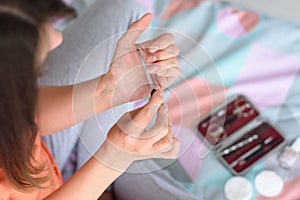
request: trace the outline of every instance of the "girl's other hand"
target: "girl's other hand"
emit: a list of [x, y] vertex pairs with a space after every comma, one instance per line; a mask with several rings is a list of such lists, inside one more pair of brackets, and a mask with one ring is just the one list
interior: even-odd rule
[[[140, 160], [151, 158], [162, 158], [173, 159], [177, 158], [179, 147], [179, 143], [176, 138], [173, 137], [171, 123], [169, 118], [166, 104], [162, 104], [163, 100], [163, 94], [161, 90], [157, 90], [146, 105], [138, 109], [123, 115], [120, 119], [110, 130], [104, 143], [95, 155], [98, 160], [108, 166], [118, 170], [125, 170], [133, 161]], [[155, 125], [148, 130], [145, 129], [157, 112], [157, 117]]]

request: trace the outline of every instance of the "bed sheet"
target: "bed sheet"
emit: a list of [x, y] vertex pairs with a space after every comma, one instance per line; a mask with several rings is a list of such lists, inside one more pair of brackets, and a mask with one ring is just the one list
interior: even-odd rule
[[[153, 21], [151, 26], [156, 28], [151, 31], [152, 36], [164, 32], [171, 32], [177, 36], [177, 44], [181, 50], [179, 58], [179, 66], [181, 70], [181, 76], [166, 93], [166, 99], [173, 122], [174, 134], [181, 142], [181, 148], [179, 160], [180, 168], [176, 168], [173, 174], [177, 181], [202, 200], [225, 200], [223, 189], [225, 183], [232, 175], [202, 143], [199, 138], [195, 136], [194, 124], [199, 118], [207, 113], [217, 105], [225, 101], [227, 97], [236, 94], [245, 94], [272, 124], [279, 128], [289, 142], [300, 135], [300, 94], [299, 90], [300, 84], [300, 24], [293, 23], [278, 19], [269, 17], [263, 14], [248, 10], [226, 3], [221, 3], [217, 1], [189, 0], [137, 0], [144, 8], [153, 14]], [[277, 158], [281, 150], [278, 150], [256, 165], [244, 176], [253, 182], [256, 175], [263, 169], [271, 169], [277, 172], [285, 181], [284, 190], [280, 195], [271, 199], [286, 200], [300, 200], [300, 158], [291, 170], [287, 171], [280, 168]], [[84, 0], [65, 0], [73, 5], [80, 11], [86, 6]], [[254, 193], [253, 199], [267, 199]], [[58, 22], [57, 27], [63, 27], [64, 22]], [[182, 173], [184, 176], [175, 176]]]
[[[245, 94], [260, 111], [263, 116], [279, 129], [289, 142], [300, 135], [300, 40], [300, 25], [282, 20], [269, 17], [263, 14], [241, 8], [230, 4], [212, 1], [191, 0], [187, 1], [173, 0], [156, 1], [138, 0], [140, 4], [153, 14], [153, 20], [152, 27], [165, 28], [156, 31], [156, 34], [163, 32], [170, 31], [178, 36], [176, 42], [180, 49], [179, 64], [182, 74], [180, 78], [167, 92], [167, 100], [174, 127], [174, 134], [181, 140], [182, 146], [179, 161], [190, 181], [176, 177], [178, 181], [192, 193], [196, 194], [202, 200], [220, 200], [225, 199], [223, 188], [225, 183], [232, 175], [216, 158], [213, 153], [209, 153], [205, 147], [195, 135], [194, 122], [228, 97], [235, 94]], [[296, 200], [300, 198], [300, 158], [291, 170], [287, 171], [280, 168], [277, 159], [281, 149], [257, 164], [245, 175], [252, 183], [256, 175], [263, 169], [271, 169], [277, 172], [284, 180], [284, 191], [274, 199], [283, 200]], [[255, 193], [252, 199], [267, 199]]]

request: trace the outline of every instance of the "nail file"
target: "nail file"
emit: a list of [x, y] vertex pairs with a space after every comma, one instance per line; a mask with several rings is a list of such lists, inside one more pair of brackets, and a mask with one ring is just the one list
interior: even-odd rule
[[140, 49], [137, 48], [136, 50], [140, 61], [144, 70], [147, 80], [152, 91], [151, 92], [151, 96], [153, 95], [156, 90], [153, 83], [152, 79], [146, 67], [146, 65], [141, 54]]

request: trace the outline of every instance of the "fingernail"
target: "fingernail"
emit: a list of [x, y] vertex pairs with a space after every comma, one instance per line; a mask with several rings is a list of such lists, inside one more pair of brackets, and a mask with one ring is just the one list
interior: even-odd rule
[[156, 46], [152, 47], [151, 48], [150, 46], [149, 51], [152, 53], [156, 52], [159, 48]]
[[155, 73], [158, 69], [159, 68], [155, 65], [153, 65], [149, 67], [148, 70], [149, 73]]
[[151, 56], [147, 58], [147, 62], [154, 62], [158, 60], [156, 56]]
[[169, 120], [169, 126], [172, 126], [172, 122], [173, 121]]

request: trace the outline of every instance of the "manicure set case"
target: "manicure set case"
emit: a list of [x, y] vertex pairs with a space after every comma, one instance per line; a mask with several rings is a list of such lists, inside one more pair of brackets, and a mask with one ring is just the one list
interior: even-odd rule
[[207, 148], [212, 150], [216, 156], [223, 164], [227, 168], [235, 175], [242, 175], [256, 163], [272, 152], [281, 147], [285, 144], [285, 139], [278, 129], [265, 119], [261, 117], [259, 112], [249, 100], [244, 95], [235, 95], [226, 100], [224, 103], [218, 106], [211, 112], [197, 121], [196, 126], [197, 134], [205, 144]]

